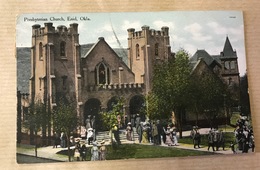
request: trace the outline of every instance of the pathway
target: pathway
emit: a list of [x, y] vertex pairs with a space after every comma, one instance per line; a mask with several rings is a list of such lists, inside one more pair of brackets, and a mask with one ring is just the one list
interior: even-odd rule
[[[67, 150], [67, 148], [61, 148], [59, 145], [58, 148], [54, 148], [51, 146], [46, 146], [48, 147], [44, 147], [38, 148], [38, 157], [39, 157], [56, 160], [59, 161], [68, 161], [68, 157], [63, 155], [55, 154], [58, 152], [63, 150]], [[29, 148], [33, 148], [35, 146], [26, 145], [28, 146], [22, 145], [20, 148], [18, 145], [17, 149], [17, 153], [34, 156], [35, 154], [34, 149], [22, 149], [25, 147]], [[211, 147], [210, 151], [207, 150], [207, 147], [204, 146], [204, 147], [198, 149], [194, 149], [192, 144], [185, 144], [179, 143], [179, 146], [169, 146], [183, 149], [187, 149], [200, 151], [213, 152]], [[127, 141], [125, 136], [126, 136], [123, 130], [122, 130], [120, 134], [120, 139], [123, 145], [124, 144], [132, 144], [134, 143], [139, 144], [137, 134], [134, 135], [135, 139], [135, 141]], [[103, 140], [104, 139], [108, 145], [109, 142], [110, 144], [110, 137], [108, 132], [99, 132], [97, 136], [97, 141], [99, 142]], [[223, 154], [232, 154], [232, 152], [229, 147], [227, 150], [223, 151], [224, 150], [216, 151], [215, 150], [216, 153]], [[207, 134], [209, 130], [209, 128], [203, 128], [205, 129], [200, 129], [200, 133], [203, 134]], [[191, 131], [184, 131], [183, 134], [184, 138], [186, 136], [189, 136], [190, 132]], [[170, 147], [168, 146], [163, 144], [160, 146], [165, 147]], [[87, 147], [91, 147], [91, 145], [87, 145]], [[149, 145], [153, 145], [150, 143], [146, 144]]]

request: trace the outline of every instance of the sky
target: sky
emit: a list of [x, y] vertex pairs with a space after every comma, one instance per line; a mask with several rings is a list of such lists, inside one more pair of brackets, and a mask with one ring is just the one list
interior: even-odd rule
[[24, 14], [17, 17], [16, 36], [16, 47], [31, 47], [31, 29], [33, 24], [39, 24], [43, 27], [45, 22], [53, 22], [53, 26], [63, 25], [67, 27], [72, 23], [78, 23], [79, 39], [80, 44], [96, 43], [99, 37], [104, 37], [107, 43], [113, 48], [127, 48], [127, 29], [133, 28], [137, 31], [141, 31], [141, 27], [145, 25], [149, 26], [151, 29], [160, 30], [164, 26], [169, 26], [170, 43], [172, 52], [175, 52], [182, 48], [189, 52], [191, 56], [199, 49], [204, 49], [211, 55], [218, 55], [223, 50], [226, 37], [228, 36], [232, 46], [237, 52], [240, 76], [244, 75], [246, 71], [246, 60], [244, 38], [244, 34], [243, 13], [240, 11], [166, 11], [164, 12], [155, 12], [113, 13], [77, 13], [33, 14]]

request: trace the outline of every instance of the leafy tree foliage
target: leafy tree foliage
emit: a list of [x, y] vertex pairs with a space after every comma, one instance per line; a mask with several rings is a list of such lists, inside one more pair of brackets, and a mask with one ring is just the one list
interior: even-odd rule
[[208, 121], [211, 126], [211, 127], [216, 126], [214, 123], [216, 119], [225, 114], [226, 108], [224, 107], [228, 107], [228, 104], [230, 100], [230, 95], [228, 91], [227, 92], [227, 87], [218, 76], [217, 76], [210, 70], [206, 71], [205, 71], [201, 74], [193, 74], [192, 76], [193, 82], [192, 103], [191, 107], [192, 111], [196, 113], [197, 118], [197, 120], [199, 115], [202, 115]]
[[37, 138], [38, 132], [44, 130], [42, 129], [46, 129], [46, 125], [47, 125], [49, 120], [47, 116], [46, 107], [47, 106], [42, 103], [43, 102], [37, 101], [35, 103], [31, 103], [29, 107], [29, 111], [28, 112], [26, 116], [25, 114], [26, 119], [23, 123], [24, 128], [31, 130], [34, 134], [35, 142], [34, 140], [35, 148], [35, 155], [37, 158]]
[[[103, 123], [103, 124], [105, 128], [110, 130], [111, 140], [112, 145], [113, 143], [113, 148], [116, 148], [113, 141], [113, 131], [118, 131], [118, 126], [117, 127], [114, 125], [118, 125], [119, 121], [118, 123], [118, 116], [120, 116], [120, 120], [124, 115], [123, 108], [124, 99], [122, 98], [118, 98], [116, 103], [113, 103], [112, 108], [112, 110], [106, 112], [102, 112], [100, 113], [102, 117]], [[116, 141], [119, 142], [120, 144], [120, 141]], [[119, 138], [118, 140], [120, 140]]]
[[182, 135], [182, 127], [186, 112], [196, 113], [197, 119], [199, 115], [203, 116], [212, 126], [217, 118], [224, 114], [226, 109], [232, 104], [231, 96], [226, 86], [218, 76], [210, 69], [194, 71], [190, 66], [189, 55], [184, 49], [180, 49], [176, 54], [174, 59], [171, 60], [156, 66], [154, 70], [153, 85], [152, 91], [145, 97], [148, 104], [147, 112], [150, 118], [169, 119], [174, 112], [175, 122], [180, 134], [180, 138]]
[[247, 72], [245, 75], [241, 77], [241, 81], [239, 82], [241, 82], [240, 86], [241, 88], [239, 89], [241, 89], [240, 93], [241, 103], [241, 112], [243, 115], [247, 115], [250, 116], [250, 102], [248, 88], [248, 83]]
[[120, 116], [122, 118], [124, 113], [123, 110], [123, 105], [124, 99], [122, 98], [118, 98], [118, 102], [114, 103], [113, 102], [112, 109], [112, 110], [106, 112], [102, 112], [100, 113], [102, 116], [103, 123], [105, 128], [107, 129], [111, 129], [115, 123], [117, 126], [118, 122], [117, 116]]
[[61, 100], [57, 107], [54, 111], [53, 116], [53, 126], [55, 131], [58, 132], [64, 132], [65, 136], [66, 136], [68, 149], [69, 154], [68, 155], [69, 161], [71, 160], [70, 145], [69, 138], [73, 132], [76, 128], [78, 123], [78, 119], [76, 111], [73, 106], [74, 105], [66, 103]]
[[[180, 49], [176, 54], [174, 59], [171, 60], [155, 67], [154, 72], [152, 94], [148, 95], [148, 108], [151, 104], [152, 108], [148, 110], [150, 111], [149, 115], [152, 117], [156, 117], [159, 115], [164, 115], [165, 118], [169, 118], [174, 110], [176, 120], [176, 124], [180, 133], [180, 137], [182, 133], [182, 122], [184, 113], [186, 109], [190, 103], [189, 99], [191, 94], [191, 80], [190, 82], [191, 69], [189, 63], [189, 55], [184, 49]], [[156, 104], [158, 106], [158, 110], [154, 109]]]

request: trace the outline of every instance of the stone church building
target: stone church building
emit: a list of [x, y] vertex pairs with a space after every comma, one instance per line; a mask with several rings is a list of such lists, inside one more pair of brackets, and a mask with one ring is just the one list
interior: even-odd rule
[[[31, 70], [29, 82], [29, 102], [35, 101], [39, 100], [49, 105], [51, 109], [56, 107], [60, 98], [65, 98], [76, 103], [77, 112], [81, 125], [85, 126], [85, 121], [88, 115], [97, 116], [100, 111], [108, 111], [112, 109], [112, 105], [121, 97], [124, 98], [124, 120], [129, 121], [131, 115], [137, 114], [139, 110], [144, 104], [144, 96], [151, 90], [153, 70], [154, 65], [163, 61], [167, 61], [175, 55], [171, 51], [169, 32], [169, 27], [163, 27], [159, 30], [150, 29], [149, 26], [144, 26], [138, 31], [132, 28], [128, 29], [128, 49], [120, 49], [120, 54], [110, 47], [103, 37], [98, 38], [96, 43], [85, 45], [79, 45], [79, 37], [88, 35], [79, 35], [78, 30], [78, 24], [70, 24], [69, 27], [63, 26], [54, 27], [52, 23], [46, 23], [42, 26], [37, 24], [32, 26], [32, 41], [30, 66]], [[223, 51], [218, 55], [210, 55], [204, 50], [199, 50], [189, 59], [194, 70], [201, 71], [204, 69], [211, 70], [220, 75], [227, 84], [239, 87], [239, 83], [240, 79], [239, 75], [236, 50], [234, 51], [227, 36]], [[194, 119], [187, 115], [187, 119]]]
[[[131, 114], [137, 114], [144, 103], [144, 96], [151, 88], [151, 84], [153, 67], [157, 62], [166, 61], [172, 56], [169, 37], [169, 27], [164, 27], [160, 30], [152, 30], [147, 26], [143, 26], [139, 32], [132, 29], [128, 29], [128, 38], [127, 59], [126, 63], [109, 45], [103, 37], [98, 38], [96, 43], [89, 45], [87, 49], [82, 50], [79, 41], [78, 24], [72, 24], [68, 27], [64, 26], [53, 27], [53, 23], [45, 23], [44, 27], [37, 25], [32, 26], [31, 70], [30, 85], [30, 95], [31, 101], [39, 100], [48, 104], [52, 109], [56, 107], [58, 100], [62, 97], [76, 102], [77, 113], [83, 126], [84, 122], [88, 115], [96, 115], [101, 111], [107, 111], [111, 109], [113, 103], [117, 102], [119, 97], [124, 98], [124, 107], [125, 119], [129, 119]], [[81, 55], [81, 51], [86, 52]]]

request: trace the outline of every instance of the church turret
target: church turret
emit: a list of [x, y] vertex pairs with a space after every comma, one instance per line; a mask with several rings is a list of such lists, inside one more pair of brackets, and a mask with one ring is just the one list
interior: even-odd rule
[[128, 63], [129, 67], [135, 74], [135, 83], [146, 83], [146, 92], [150, 91], [152, 78], [153, 71], [153, 67], [156, 63], [160, 63], [161, 61], [168, 60], [171, 53], [169, 42], [169, 27], [162, 27], [161, 30], [156, 30], [152, 29], [148, 26], [145, 25], [141, 27], [141, 31], [136, 31], [132, 28], [128, 30]]
[[222, 66], [222, 77], [231, 90], [236, 96], [235, 98], [238, 100], [239, 100], [239, 94], [240, 80], [238, 64], [238, 59], [237, 54], [235, 50], [233, 50], [233, 48], [228, 37], [226, 37], [226, 38], [223, 50], [220, 54], [220, 58]]

